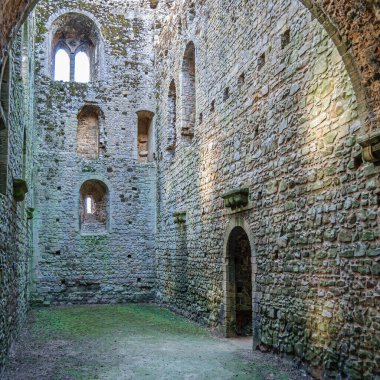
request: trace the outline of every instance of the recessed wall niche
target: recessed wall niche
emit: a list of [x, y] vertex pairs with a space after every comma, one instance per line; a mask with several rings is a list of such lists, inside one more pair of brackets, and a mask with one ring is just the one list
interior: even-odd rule
[[138, 141], [137, 145], [138, 155], [138, 162], [144, 163], [152, 161], [154, 157], [153, 154], [153, 132], [152, 123], [154, 115], [154, 112], [144, 110], [144, 111], [137, 111], [138, 123]]

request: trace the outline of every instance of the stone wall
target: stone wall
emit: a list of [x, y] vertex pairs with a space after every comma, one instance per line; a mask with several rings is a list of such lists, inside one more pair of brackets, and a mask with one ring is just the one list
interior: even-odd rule
[[[155, 112], [154, 63], [153, 39], [157, 32], [156, 20], [160, 18], [147, 2], [131, 1], [127, 2], [99, 0], [95, 2], [79, 1], [42, 1], [36, 8], [37, 29], [36, 60], [37, 64], [36, 77], [37, 108], [36, 113], [35, 178], [36, 207], [35, 230], [35, 254], [37, 263], [37, 279], [35, 299], [45, 303], [101, 303], [152, 300], [155, 294], [155, 195], [156, 173], [155, 162], [143, 163], [138, 162], [138, 110]], [[79, 13], [91, 19], [96, 30], [92, 34], [101, 36], [98, 42], [99, 64], [97, 77], [89, 83], [61, 82], [52, 80], [51, 26], [56, 18], [70, 12]], [[104, 213], [100, 216], [96, 213], [80, 226], [80, 190], [83, 183], [90, 180], [99, 181], [107, 188], [104, 206], [96, 205]], [[85, 107], [98, 110], [100, 132], [87, 132], [81, 111], [78, 125], [78, 113]], [[87, 124], [96, 124], [91, 118]], [[96, 143], [100, 148], [98, 157]]]
[[[158, 296], [161, 301], [215, 328], [223, 329], [230, 316], [226, 277], [228, 266], [225, 249], [227, 227], [241, 219], [247, 234], [252, 237], [253, 305], [253, 322], [259, 347], [296, 356], [314, 368], [321, 368], [327, 377], [343, 373], [353, 379], [371, 379], [380, 372], [376, 364], [379, 345], [377, 299], [379, 272], [379, 166], [362, 162], [356, 137], [365, 130], [358, 117], [358, 106], [351, 82], [340, 55], [324, 29], [299, 2], [287, 0], [267, 3], [238, 1], [230, 2], [210, 1], [176, 4], [157, 42], [157, 76], [158, 88], [157, 127], [158, 171], [157, 276]], [[196, 121], [192, 143], [181, 133], [182, 113], [180, 97], [182, 61], [188, 41], [193, 41], [196, 49]], [[249, 188], [248, 204], [234, 210], [225, 207], [222, 196], [227, 190]], [[177, 89], [176, 126], [177, 142], [175, 152], [167, 151], [173, 102], [169, 102], [173, 78]], [[173, 216], [177, 212], [186, 213], [186, 224], [178, 224]]]
[[[7, 140], [2, 143], [8, 146], [7, 168], [7, 177], [5, 194], [0, 194], [0, 374], [8, 351], [24, 321], [28, 307], [31, 261], [31, 222], [29, 218], [31, 214], [32, 198], [31, 173], [32, 175], [31, 144], [33, 137], [33, 98], [32, 83], [34, 74], [33, 51], [33, 17], [31, 16], [28, 24], [22, 28], [8, 50], [10, 76], [9, 95], [9, 108], [6, 115]], [[23, 202], [16, 201], [13, 183], [15, 179], [25, 180], [28, 185], [29, 190]]]
[[[363, 118], [373, 130], [378, 128], [380, 117], [379, 79], [378, 81], [379, 61], [378, 40], [380, 31], [378, 20], [380, 12], [380, 6], [378, 0], [299, 0], [308, 7], [325, 27], [333, 38], [349, 69], [352, 80], [358, 94], [359, 106]], [[38, 0], [4, 0], [0, 12], [0, 49], [3, 53], [3, 48], [17, 29]], [[173, 0], [142, 0], [140, 4], [145, 4], [159, 12], [166, 5], [170, 6]], [[256, 0], [249, 0], [250, 5]]]

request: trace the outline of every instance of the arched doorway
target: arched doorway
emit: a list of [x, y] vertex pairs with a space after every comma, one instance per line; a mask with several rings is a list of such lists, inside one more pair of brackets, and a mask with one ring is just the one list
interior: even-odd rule
[[252, 295], [252, 271], [251, 248], [248, 236], [242, 227], [238, 226], [233, 228], [229, 235], [227, 245], [227, 278], [226, 289], [227, 293], [226, 302], [226, 335], [230, 337], [235, 336], [252, 336], [253, 329], [252, 322], [253, 318]]

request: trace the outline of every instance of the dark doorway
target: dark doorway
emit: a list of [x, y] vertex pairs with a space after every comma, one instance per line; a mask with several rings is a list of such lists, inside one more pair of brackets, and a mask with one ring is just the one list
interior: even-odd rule
[[228, 291], [230, 304], [228, 308], [232, 315], [229, 316], [230, 326], [228, 325], [229, 335], [242, 336], [252, 336], [252, 276], [251, 253], [250, 243], [247, 235], [243, 228], [239, 227], [235, 227], [230, 234], [227, 247], [228, 251], [229, 272]]

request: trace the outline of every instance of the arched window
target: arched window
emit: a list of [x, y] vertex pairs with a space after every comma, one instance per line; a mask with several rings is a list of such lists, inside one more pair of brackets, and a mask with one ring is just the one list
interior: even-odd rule
[[51, 31], [52, 35], [52, 45], [53, 59], [52, 63], [54, 78], [55, 80], [74, 81], [81, 83], [87, 83], [98, 77], [100, 60], [100, 48], [101, 42], [100, 33], [94, 22], [85, 15], [70, 12], [63, 15], [53, 22]]
[[188, 136], [192, 137], [194, 133], [195, 117], [196, 109], [196, 81], [195, 58], [195, 47], [192, 41], [187, 46], [185, 52], [183, 60], [182, 69], [181, 94], [182, 116], [182, 129], [181, 131], [182, 135]]
[[82, 232], [89, 233], [99, 233], [107, 231], [108, 227], [108, 209], [109, 195], [107, 186], [102, 182], [98, 180], [89, 180], [84, 182], [80, 190], [80, 227]]
[[54, 80], [58, 81], [62, 81], [66, 82], [70, 81], [70, 58], [68, 53], [62, 48], [57, 50], [55, 54], [54, 67]]
[[75, 82], [86, 83], [90, 82], [90, 61], [88, 56], [85, 52], [81, 51], [82, 52], [78, 52], [75, 56], [75, 74], [74, 78]]
[[9, 61], [7, 58], [2, 68], [0, 65], [0, 194], [6, 194], [7, 184], [8, 160], [8, 128], [7, 124], [9, 109], [9, 94], [10, 80]]
[[154, 115], [151, 111], [137, 111], [138, 121], [138, 162], [149, 162], [153, 160], [153, 138], [152, 123]]
[[77, 140], [77, 151], [78, 155], [84, 158], [91, 159], [95, 159], [99, 157], [99, 153], [104, 151], [105, 148], [104, 143], [100, 145], [100, 117], [101, 113], [100, 109], [96, 106], [92, 105], [85, 105], [81, 110], [78, 115]]
[[167, 136], [167, 150], [171, 151], [175, 150], [176, 144], [176, 121], [177, 117], [176, 110], [176, 89], [175, 82], [173, 79], [169, 88], [167, 110], [168, 135]]

